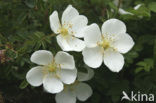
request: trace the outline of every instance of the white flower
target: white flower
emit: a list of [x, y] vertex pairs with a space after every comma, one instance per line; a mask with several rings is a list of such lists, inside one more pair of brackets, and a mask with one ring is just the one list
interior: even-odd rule
[[93, 76], [94, 75], [94, 71], [90, 69], [86, 69], [88, 70], [88, 73], [86, 73], [78, 72], [78, 79], [75, 83], [70, 85], [66, 85], [64, 90], [61, 92], [57, 94], [56, 93], [55, 101], [56, 99], [56, 103], [76, 103], [76, 98], [81, 101], [85, 101], [91, 96], [93, 92], [91, 88], [88, 84], [82, 82], [85, 81], [90, 80]]
[[139, 4], [135, 6], [134, 9], [134, 10], [138, 10], [142, 5], [143, 4]]
[[55, 57], [53, 57], [53, 54], [49, 51], [44, 50], [41, 50], [34, 52], [31, 57], [31, 60], [32, 62], [37, 64], [41, 66], [37, 66], [28, 71], [26, 78], [28, 82], [29, 83], [33, 86], [39, 86], [43, 84], [44, 89], [48, 92], [51, 93], [58, 93], [62, 91], [63, 89], [63, 83], [68, 84], [70, 84], [74, 82], [77, 76], [77, 69], [75, 68], [75, 64], [73, 56], [65, 52], [61, 51], [57, 53]]
[[84, 31], [85, 34], [84, 39], [85, 42], [87, 47], [82, 51], [84, 61], [87, 65], [93, 68], [98, 68], [102, 63], [104, 60], [104, 64], [112, 71], [115, 72], [119, 72], [122, 68], [124, 64], [124, 58], [122, 54], [120, 53], [126, 53], [133, 47], [134, 43], [131, 37], [126, 32], [126, 28], [125, 24], [121, 21], [117, 19], [110, 19], [103, 23], [102, 28], [102, 34], [99, 27], [97, 24], [93, 24], [87, 27], [86, 28]]
[[53, 32], [57, 34], [60, 34], [55, 38], [57, 38], [57, 42], [63, 51], [83, 51], [81, 50], [85, 48], [85, 46], [84, 41], [83, 41], [77, 38], [80, 38], [84, 36], [83, 32], [83, 28], [87, 26], [88, 20], [85, 16], [81, 15], [79, 15], [78, 11], [70, 5], [65, 9], [65, 10], [62, 15], [62, 19], [61, 20], [62, 23], [61, 24], [58, 17], [58, 13], [59, 12], [55, 11], [51, 14], [49, 18], [50, 20], [50, 26]]
[[[118, 14], [125, 15], [134, 15], [134, 14], [123, 9], [122, 8], [122, 2], [120, 5], [121, 9], [120, 7], [118, 12], [120, 13]], [[132, 9], [137, 10], [142, 6], [142, 5], [143, 4], [139, 4], [137, 5]], [[113, 2], [115, 6], [118, 6], [119, 0], [114, 0]]]

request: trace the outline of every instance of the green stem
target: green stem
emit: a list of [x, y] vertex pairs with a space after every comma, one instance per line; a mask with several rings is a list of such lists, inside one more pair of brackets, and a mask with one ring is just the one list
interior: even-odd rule
[[117, 10], [114, 16], [116, 16], [118, 14], [120, 6], [121, 6], [122, 2], [122, 0], [119, 0], [117, 7]]

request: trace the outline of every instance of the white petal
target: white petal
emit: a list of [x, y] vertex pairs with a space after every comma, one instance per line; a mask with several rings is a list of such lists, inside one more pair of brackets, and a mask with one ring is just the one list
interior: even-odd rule
[[78, 72], [78, 81], [87, 81], [91, 79], [94, 75], [94, 73], [93, 69], [90, 69], [89, 67], [85, 67], [87, 68], [87, 73], [82, 72]]
[[77, 69], [71, 70], [61, 69], [60, 72], [60, 79], [61, 79], [63, 83], [68, 84], [70, 84], [74, 82], [77, 76]]
[[56, 93], [58, 93], [62, 91], [63, 89], [63, 84], [60, 79], [59, 79], [54, 76], [49, 74], [48, 76], [47, 74], [43, 80], [43, 86], [46, 91], [53, 94]]
[[116, 35], [121, 33], [125, 33], [126, 31], [126, 25], [124, 24], [125, 23], [117, 19], [110, 19], [106, 21], [105, 21], [102, 26], [102, 34], [105, 35]]
[[77, 98], [81, 101], [85, 101], [91, 96], [93, 92], [91, 88], [88, 84], [84, 83], [79, 83], [76, 88], [76, 94]]
[[70, 36], [72, 37], [68, 38], [67, 42], [68, 42], [69, 45], [72, 49], [72, 51], [77, 51], [78, 52], [82, 51], [85, 47], [85, 45], [84, 41], [79, 39], [75, 37]]
[[85, 48], [82, 53], [83, 55], [83, 59], [86, 65], [88, 65], [88, 66], [93, 68], [97, 68], [101, 65], [103, 60], [102, 61], [103, 57], [102, 52], [101, 53], [101, 48], [97, 47], [93, 47], [95, 48]]
[[49, 51], [45, 50], [39, 50], [35, 52], [34, 52], [31, 57], [32, 58], [30, 58], [32, 62], [37, 64], [40, 65], [46, 65], [52, 62], [53, 58], [53, 54]]
[[58, 17], [58, 13], [59, 12], [55, 11], [50, 15], [49, 19], [50, 21], [50, 26], [52, 31], [57, 34], [60, 32], [58, 31], [61, 25]]
[[71, 92], [69, 92], [65, 90], [60, 93], [56, 94], [55, 98], [56, 102], [57, 103], [76, 103], [76, 95]]
[[70, 31], [72, 33], [73, 31], [73, 35], [77, 37], [84, 37], [84, 35], [83, 30], [85, 26], [86, 28], [88, 21], [87, 17], [86, 17], [82, 15], [78, 15], [80, 16], [76, 16], [73, 20], [72, 18], [71, 23], [72, 27]]
[[75, 17], [79, 15], [78, 11], [73, 7], [71, 6], [73, 5], [69, 5], [65, 10], [62, 15], [62, 24], [68, 23]]
[[134, 42], [132, 38], [131, 38], [129, 34], [121, 34], [119, 35], [118, 35], [114, 43], [113, 44], [113, 45], [117, 50], [118, 51], [121, 53], [126, 53], [127, 52], [134, 46]]
[[61, 51], [60, 51], [56, 54], [55, 58], [55, 62], [58, 64], [60, 64], [61, 68], [66, 69], [71, 69], [69, 70], [74, 69], [75, 69], [75, 62], [73, 56], [65, 52]]
[[122, 15], [135, 15], [132, 13], [128, 12], [121, 8], [119, 8], [119, 13]]
[[36, 66], [38, 67], [35, 67], [28, 71], [27, 75], [26, 73], [26, 78], [29, 84], [31, 84], [33, 86], [40, 86], [42, 84], [43, 80], [43, 75], [42, 71], [43, 73], [43, 68], [40, 66]]
[[98, 25], [94, 23], [95, 24], [92, 24], [84, 29], [84, 40], [87, 47], [93, 47], [97, 46], [97, 42], [101, 41], [101, 33], [100, 29]]
[[59, 35], [55, 38], [57, 38], [57, 42], [63, 51], [72, 51], [72, 49], [67, 42], [65, 38], [60, 35]]
[[124, 56], [123, 58], [122, 54], [119, 53], [119, 52], [107, 50], [105, 53], [104, 58], [104, 62], [107, 67], [113, 72], [118, 72], [123, 68], [124, 62]]
[[142, 5], [143, 4], [139, 4], [135, 6], [134, 9], [134, 10], [138, 10]]

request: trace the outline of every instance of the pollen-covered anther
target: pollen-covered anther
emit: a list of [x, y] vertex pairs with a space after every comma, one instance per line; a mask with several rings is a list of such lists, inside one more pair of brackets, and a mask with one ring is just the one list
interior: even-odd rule
[[72, 24], [68, 24], [68, 27], [71, 28], [72, 28]]

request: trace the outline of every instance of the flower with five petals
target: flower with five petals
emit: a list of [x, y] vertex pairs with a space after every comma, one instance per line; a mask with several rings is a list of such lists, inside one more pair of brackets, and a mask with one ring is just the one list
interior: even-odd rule
[[133, 39], [132, 39], [128, 33], [126, 33], [126, 25], [121, 21], [117, 19], [110, 19], [103, 23], [101, 30], [102, 28], [102, 34], [99, 27], [97, 24], [93, 24], [87, 27], [86, 28], [84, 31], [85, 34], [84, 39], [86, 46], [82, 53], [83, 55], [84, 62], [89, 66], [93, 68], [98, 68], [102, 63], [104, 60], [104, 63], [110, 70], [114, 72], [118, 72], [123, 68], [124, 62], [124, 58], [122, 54], [126, 53], [133, 47], [134, 43]]
[[88, 20], [84, 15], [79, 15], [79, 13], [75, 8], [70, 5], [69, 5], [65, 10], [62, 15], [61, 23], [62, 22], [61, 24], [58, 17], [58, 13], [59, 12], [55, 11], [51, 14], [49, 18], [50, 20], [50, 26], [53, 32], [57, 34], [60, 34], [56, 37], [57, 41], [57, 42], [63, 51], [78, 51], [76, 52], [83, 51], [81, 50], [85, 48], [84, 40], [83, 42], [81, 39], [78, 38], [82, 38], [84, 36], [83, 32], [83, 28], [87, 26]]
[[48, 92], [51, 93], [58, 93], [62, 91], [64, 87], [63, 83], [66, 84], [70, 84], [74, 82], [77, 76], [77, 69], [75, 68], [75, 64], [73, 56], [65, 52], [61, 51], [57, 53], [55, 57], [53, 57], [53, 54], [49, 51], [44, 50], [41, 50], [34, 52], [31, 57], [31, 61], [36, 64], [41, 65], [39, 66], [33, 67], [33, 68], [29, 70], [26, 76], [26, 78], [29, 84], [30, 84], [33, 86], [39, 86], [43, 84], [44, 89]]

